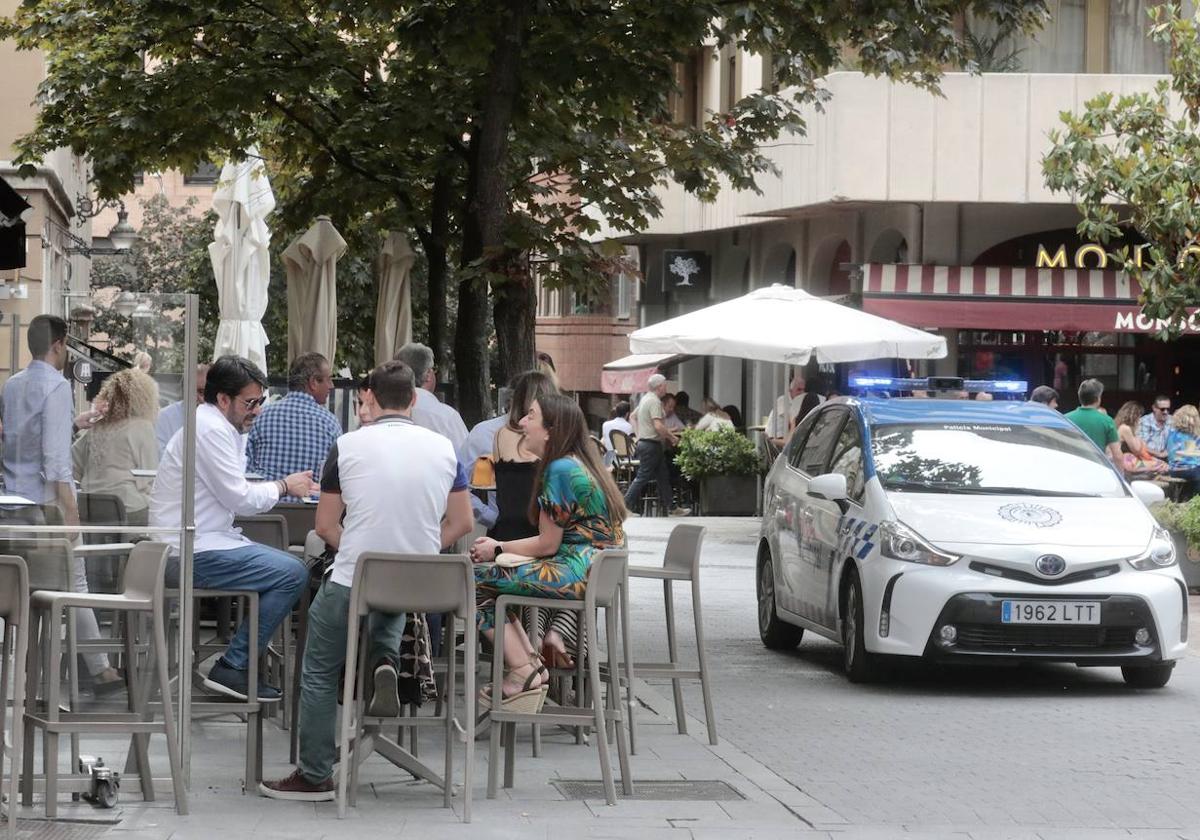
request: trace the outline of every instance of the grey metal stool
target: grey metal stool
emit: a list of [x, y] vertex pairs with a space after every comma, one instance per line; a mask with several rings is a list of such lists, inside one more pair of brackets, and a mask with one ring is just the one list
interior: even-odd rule
[[[712, 745], [718, 744], [704, 641], [700, 586], [700, 555], [705, 528], [695, 525], [679, 525], [673, 529], [668, 541], [662, 567], [630, 566], [629, 578], [659, 579], [663, 581], [666, 626], [669, 661], [665, 663], [633, 663], [634, 676], [644, 678], [666, 678], [672, 681], [677, 726], [679, 734], [688, 734], [681, 685], [682, 680], [700, 680], [709, 740]], [[698, 669], [686, 669], [681, 667], [678, 649], [672, 586], [674, 581], [690, 582], [698, 662]]]
[[19, 556], [0, 556], [0, 617], [4, 622], [4, 632], [0, 649], [0, 792], [4, 788], [5, 726], [6, 698], [12, 685], [12, 747], [9, 753], [11, 768], [8, 803], [8, 840], [15, 840], [17, 825], [19, 765], [23, 752], [23, 721], [25, 706], [25, 677], [29, 630], [29, 580], [26, 564]]
[[[209, 693], [193, 694], [190, 709], [192, 718], [211, 716], [237, 715], [246, 721], [247, 728], [243, 793], [255, 787], [263, 778], [263, 764], [262, 705], [257, 698], [262, 655], [260, 651], [257, 628], [259, 624], [259, 597], [256, 591], [225, 589], [221, 590], [192, 588], [193, 601], [216, 599], [244, 602], [246, 607], [240, 611], [248, 629], [248, 682], [251, 692], [244, 701], [233, 698], [217, 700]], [[207, 645], [200, 642], [198, 633], [193, 629], [193, 678], [200, 678], [199, 663], [216, 649], [223, 651], [227, 644]], [[133, 765], [136, 757], [131, 750], [126, 763], [126, 773]], [[179, 590], [166, 590], [167, 599], [178, 599]], [[193, 623], [199, 624], [199, 607], [193, 611]], [[191, 690], [189, 678], [181, 690]]]
[[[351, 593], [339, 743], [342, 760], [339, 764], [337, 790], [338, 816], [344, 817], [347, 803], [356, 804], [359, 764], [374, 751], [397, 766], [442, 787], [444, 806], [451, 807], [454, 744], [458, 727], [455, 720], [456, 658], [453, 644], [447, 652], [448, 662], [444, 704], [440, 715], [397, 718], [365, 718], [367, 635], [359, 632], [360, 625], [371, 611], [384, 613], [435, 612], [464, 617], [470, 627], [475, 618], [475, 580], [472, 564], [465, 555], [408, 555], [367, 552], [358, 558]], [[444, 772], [440, 778], [403, 748], [381, 735], [383, 723], [405, 727], [443, 726], [445, 739]], [[470, 822], [474, 747], [473, 732], [465, 738], [463, 822]], [[475, 686], [476, 648], [473, 635], [464, 646], [464, 688], [469, 718]]]
[[[42, 704], [29, 704], [24, 717], [27, 741], [35, 728], [43, 729], [46, 816], [56, 816], [58, 787], [58, 736], [63, 733], [97, 732], [102, 734], [131, 733], [143, 795], [148, 802], [156, 798], [148, 761], [147, 736], [160, 731], [166, 737], [177, 812], [187, 814], [187, 803], [169, 687], [163, 581], [169, 547], [164, 543], [142, 542], [131, 551], [122, 576], [121, 594], [98, 594], [49, 591], [35, 591], [30, 600], [31, 611], [40, 617], [42, 652], [45, 658], [46, 689]], [[59, 676], [63, 651], [59, 629], [73, 609], [105, 609], [121, 613], [125, 623], [126, 677], [130, 708], [128, 712], [83, 713], [74, 708], [63, 712]], [[154, 642], [153, 665], [163, 699], [161, 723], [152, 719], [145, 701], [151, 678], [147, 675], [139, 682], [132, 615], [150, 614]], [[23, 759], [25, 802], [32, 798], [32, 751], [26, 748]], [[31, 685], [36, 685], [37, 658], [32, 658]]]
[[[623, 791], [627, 796], [633, 794], [624, 721], [628, 714], [621, 708], [619, 679], [611, 681], [603, 703], [599, 696], [601, 683], [597, 626], [598, 609], [604, 609], [607, 647], [607, 666], [610, 673], [620, 673], [617, 652], [619, 623], [625, 651], [624, 662], [631, 663], [631, 634], [624, 607], [626, 589], [628, 552], [623, 549], [606, 549], [594, 555], [589, 570], [583, 600], [558, 599], [503, 595], [497, 599], [494, 650], [503, 651], [503, 636], [508, 608], [517, 607], [579, 611], [588, 659], [587, 706], [547, 706], [537, 713], [509, 712], [502, 709], [503, 656], [498, 653], [493, 657], [493, 682], [489, 755], [488, 799], [496, 798], [500, 743], [503, 734], [506, 749], [504, 788], [512, 788], [515, 771], [515, 730], [517, 724], [592, 726], [595, 732], [607, 804], [616, 804], [616, 794], [606, 736], [608, 722], [614, 724]], [[625, 676], [632, 687], [632, 677], [627, 663]]]
[[[295, 642], [292, 637], [292, 626], [290, 610], [278, 627], [279, 651], [274, 650], [270, 645], [264, 653], [268, 679], [274, 677], [280, 688], [282, 696], [279, 704], [269, 704], [263, 709], [266, 717], [280, 716], [280, 729], [288, 730], [291, 720], [291, 700], [292, 673], [296, 670], [298, 659]], [[275, 512], [234, 518], [234, 527], [240, 529], [243, 536], [253, 542], [290, 554], [288, 520], [283, 514]], [[306, 610], [307, 601], [302, 597], [298, 603], [299, 609]], [[298, 562], [302, 562], [301, 557], [296, 557]]]

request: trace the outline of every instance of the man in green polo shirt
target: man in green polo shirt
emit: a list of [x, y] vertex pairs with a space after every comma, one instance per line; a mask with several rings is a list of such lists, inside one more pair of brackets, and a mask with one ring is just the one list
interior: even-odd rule
[[1099, 408], [1104, 385], [1097, 379], [1089, 379], [1082, 382], [1078, 389], [1079, 407], [1064, 416], [1070, 420], [1102, 450], [1106, 453], [1118, 471], [1123, 473], [1122, 458], [1117, 430], [1114, 421]]

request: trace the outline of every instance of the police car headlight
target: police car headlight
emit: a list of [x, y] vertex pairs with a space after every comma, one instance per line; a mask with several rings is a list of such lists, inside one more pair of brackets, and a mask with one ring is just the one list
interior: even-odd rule
[[883, 556], [891, 559], [937, 566], [947, 566], [957, 561], [959, 556], [940, 551], [929, 544], [911, 529], [899, 522], [883, 522], [880, 527], [881, 540], [880, 547]]
[[1149, 570], [1169, 567], [1177, 563], [1177, 558], [1174, 543], [1169, 532], [1160, 527], [1156, 527], [1149, 545], [1144, 553], [1128, 560], [1132, 567], [1139, 570]]

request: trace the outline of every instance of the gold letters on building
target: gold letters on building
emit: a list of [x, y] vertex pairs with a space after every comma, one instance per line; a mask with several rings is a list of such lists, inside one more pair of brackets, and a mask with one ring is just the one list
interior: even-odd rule
[[[1108, 268], [1109, 256], [1102, 246], [1093, 243], [1081, 246], [1074, 254], [1074, 267], [1080, 269], [1089, 268], [1086, 263], [1089, 255], [1094, 255], [1096, 265], [1089, 267], [1098, 269]], [[1066, 246], [1062, 244], [1052, 256], [1043, 245], [1039, 244], [1035, 268], [1068, 268]], [[1147, 246], [1143, 244], [1134, 247], [1134, 263], [1138, 268], [1142, 267], [1143, 251]], [[1190, 256], [1200, 256], [1200, 246], [1193, 245], [1186, 248], [1180, 255], [1180, 261]]]

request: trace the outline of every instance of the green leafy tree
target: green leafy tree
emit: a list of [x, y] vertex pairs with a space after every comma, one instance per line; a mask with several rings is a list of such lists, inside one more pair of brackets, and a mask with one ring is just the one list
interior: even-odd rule
[[[214, 310], [216, 291], [206, 245], [211, 240], [215, 215], [197, 213], [195, 198], [180, 206], [172, 206], [164, 196], [155, 196], [143, 202], [143, 224], [139, 237], [127, 252], [113, 256], [95, 256], [92, 261], [90, 280], [93, 292], [101, 302], [92, 329], [93, 335], [107, 341], [110, 352], [130, 360], [137, 350], [149, 350], [159, 370], [181, 371], [181, 349], [174, 340], [177, 332], [164, 323], [150, 324], [148, 331], [136, 325], [132, 314], [122, 314], [112, 305], [121, 292], [153, 294], [174, 294], [193, 290], [212, 297]], [[168, 308], [162, 315], [168, 322], [181, 320], [181, 310]], [[211, 352], [215, 323], [210, 332], [200, 330], [202, 343], [207, 338], [207, 351]]]
[[[1168, 322], [1160, 337], [1178, 336], [1191, 308], [1200, 305], [1200, 35], [1196, 18], [1181, 17], [1177, 3], [1152, 8], [1151, 37], [1170, 49], [1170, 79], [1159, 82], [1153, 92], [1120, 95], [1104, 92], [1087, 101], [1081, 114], [1061, 113], [1064, 129], [1050, 132], [1052, 147], [1042, 160], [1044, 179], [1050, 188], [1071, 194], [1083, 217], [1077, 229], [1081, 238], [1114, 246], [1108, 258], [1141, 284], [1143, 310], [1148, 316]], [[1146, 240], [1141, 247], [1121, 243], [1131, 231]]]
[[[453, 353], [461, 411], [472, 420], [488, 409], [489, 339], [494, 326], [500, 377], [507, 377], [532, 363], [535, 304], [533, 276], [589, 292], [608, 282], [616, 245], [594, 244], [601, 215], [619, 232], [638, 232], [660, 211], [660, 189], [668, 179], [709, 200], [722, 188], [749, 189], [772, 165], [764, 147], [782, 135], [804, 131], [802, 109], [828, 97], [819, 81], [851, 47], [862, 70], [934, 88], [944, 68], [961, 66], [967, 58], [956, 22], [967, 9], [1022, 30], [1034, 29], [1046, 16], [1045, 0], [888, 0], [851, 4], [835, 0], [568, 0], [430, 0], [403, 4], [388, 0], [273, 0], [113, 3], [109, 0], [26, 0], [0, 32], [46, 54], [47, 74], [37, 126], [19, 145], [24, 161], [63, 145], [90, 154], [101, 195], [122, 194], [140, 169], [189, 168], [258, 145], [276, 173], [295, 185], [283, 213], [293, 225], [319, 212], [370, 217], [379, 228], [412, 230], [426, 254], [430, 341], [444, 354], [449, 286], [457, 286]], [[676, 90], [676, 70], [707, 40], [769, 56], [777, 86], [751, 94], [692, 125], [672, 124], [667, 103]]]

